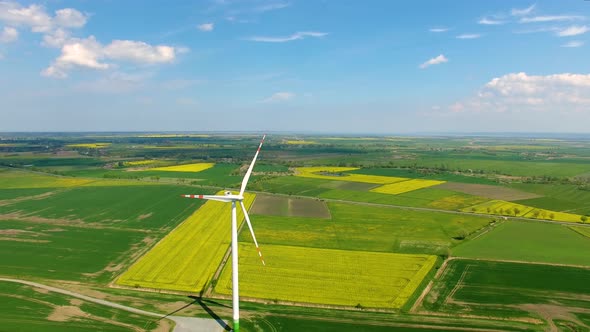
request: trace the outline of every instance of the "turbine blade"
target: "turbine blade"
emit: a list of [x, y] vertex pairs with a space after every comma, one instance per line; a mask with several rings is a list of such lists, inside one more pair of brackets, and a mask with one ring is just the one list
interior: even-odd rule
[[249, 216], [245, 207], [242, 201], [239, 201], [240, 205], [244, 214], [245, 218], [256, 247], [259, 256], [261, 260], [263, 265], [265, 265], [265, 262], [262, 255], [261, 251], [259, 247], [254, 233], [253, 228], [250, 221]]
[[240, 196], [243, 196], [244, 192], [250, 176], [252, 172], [254, 165], [259, 153], [264, 141], [266, 135], [263, 135], [263, 137], [261, 141], [253, 159], [243, 179], [241, 186], [240, 192]]
[[232, 199], [226, 196], [214, 195], [199, 195], [186, 194], [180, 196], [186, 198], [199, 199], [212, 200], [224, 202], [230, 202], [233, 200]]

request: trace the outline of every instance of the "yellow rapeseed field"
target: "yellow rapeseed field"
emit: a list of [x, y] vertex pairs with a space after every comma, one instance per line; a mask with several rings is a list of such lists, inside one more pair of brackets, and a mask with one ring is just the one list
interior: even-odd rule
[[124, 162], [124, 166], [142, 166], [151, 165], [156, 163], [160, 161], [154, 160], [137, 160], [135, 161], [128, 161]]
[[109, 147], [112, 144], [110, 143], [82, 143], [80, 144], [68, 144], [67, 147], [76, 148], [85, 148], [96, 149]]
[[[400, 254], [339, 250], [260, 244], [265, 258], [266, 266], [262, 265], [253, 244], [240, 242], [239, 251], [240, 296], [307, 303], [349, 306], [355, 306], [359, 304], [364, 307], [381, 308], [401, 308], [417, 288], [436, 262], [436, 257], [431, 255]], [[231, 295], [231, 264], [226, 264], [215, 288], [216, 293]]]
[[353, 174], [343, 173], [345, 172], [360, 169], [355, 167], [338, 167], [320, 166], [318, 167], [300, 167], [296, 168], [295, 175], [301, 177], [343, 181], [358, 182], [380, 184], [388, 184], [408, 180], [407, 178], [383, 176], [358, 174]]
[[[159, 289], [193, 292], [200, 292], [212, 278], [224, 255], [231, 241], [231, 204], [213, 201], [208, 201], [176, 228], [118, 278], [117, 284], [126, 286]], [[254, 200], [255, 194], [245, 194], [244, 204], [248, 209]], [[238, 219], [241, 223], [243, 216], [238, 206]]]
[[396, 195], [403, 193], [433, 186], [439, 185], [447, 181], [428, 180], [418, 179], [410, 179], [412, 180], [403, 181], [384, 185], [370, 190], [370, 191], [379, 193], [392, 194]]
[[487, 202], [469, 207], [462, 210], [468, 212], [507, 216], [513, 216], [537, 219], [551, 220], [569, 222], [581, 222], [581, 215], [567, 213], [537, 208], [511, 202], [499, 200], [492, 200]]
[[208, 169], [214, 166], [216, 164], [212, 163], [196, 163], [192, 164], [188, 164], [171, 166], [152, 168], [149, 170], [156, 171], [162, 171], [183, 172], [200, 172], [204, 170]]

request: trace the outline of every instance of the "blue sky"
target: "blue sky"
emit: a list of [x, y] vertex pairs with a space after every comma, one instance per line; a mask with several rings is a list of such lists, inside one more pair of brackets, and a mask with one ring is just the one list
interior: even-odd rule
[[149, 1], [0, 1], [0, 131], [280, 131], [374, 133], [383, 134], [427, 132], [587, 132], [590, 119], [590, 1], [576, 0], [546, 1], [434, 1], [265, 0]]

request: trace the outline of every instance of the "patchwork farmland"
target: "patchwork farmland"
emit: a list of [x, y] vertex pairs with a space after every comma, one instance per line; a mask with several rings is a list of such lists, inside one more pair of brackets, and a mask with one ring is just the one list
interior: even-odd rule
[[[545, 148], [531, 141], [517, 139], [461, 138], [332, 137], [284, 135], [270, 138], [263, 148], [247, 189], [246, 204], [267, 266], [262, 265], [238, 208], [239, 272], [244, 329], [252, 331], [330, 330], [384, 331], [394, 329], [414, 331], [532, 331], [590, 329], [587, 299], [590, 293], [582, 284], [588, 267], [590, 195], [585, 181], [590, 170], [582, 160], [590, 155], [590, 144], [584, 141], [543, 142], [559, 159], [543, 159]], [[215, 317], [228, 322], [231, 316], [230, 205], [179, 197], [185, 193], [215, 194], [239, 188], [258, 137], [237, 135], [147, 134], [124, 136], [50, 138], [55, 152], [39, 152], [36, 141], [10, 140], [0, 145], [0, 247], [2, 277], [34, 281], [162, 314]], [[0, 316], [3, 323], [36, 326], [45, 322], [59, 332], [82, 316], [105, 329], [156, 329], [173, 324], [163, 319], [160, 326], [141, 315], [131, 315], [26, 288], [2, 285], [0, 297], [7, 303], [38, 309], [41, 314], [38, 320], [10, 319], [16, 312]], [[63, 306], [73, 315], [63, 321], [52, 320], [63, 313]], [[531, 174], [523, 174], [521, 165], [531, 166]], [[36, 302], [35, 293], [46, 295]], [[565, 280], [567, 287], [553, 280]], [[495, 161], [487, 164], [492, 153]]]

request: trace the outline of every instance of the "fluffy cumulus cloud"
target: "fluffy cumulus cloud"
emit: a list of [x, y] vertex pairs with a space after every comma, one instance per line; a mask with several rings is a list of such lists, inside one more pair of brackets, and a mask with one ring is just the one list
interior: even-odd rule
[[16, 41], [18, 38], [19, 33], [18, 32], [15, 28], [9, 27], [4, 27], [0, 32], [0, 43], [8, 43]]
[[197, 29], [204, 32], [209, 32], [214, 30], [214, 23], [204, 23], [197, 26]]
[[108, 62], [110, 60], [117, 60], [143, 64], [151, 64], [168, 63], [174, 61], [177, 51], [174, 47], [161, 45], [153, 46], [141, 41], [120, 40], [116, 40], [105, 46], [99, 43], [93, 35], [85, 39], [72, 39], [66, 42], [61, 49], [61, 55], [47, 68], [41, 74], [45, 76], [59, 78], [65, 78], [70, 70], [78, 67], [99, 70], [108, 69], [114, 65]]
[[295, 96], [295, 94], [291, 92], [278, 92], [276, 93], [275, 93], [269, 97], [263, 100], [264, 103], [269, 103], [287, 101], [293, 99]]
[[448, 62], [448, 59], [442, 54], [439, 55], [439, 56], [432, 58], [423, 63], [419, 66], [422, 69], [424, 69], [430, 66], [444, 63]]
[[304, 39], [308, 37], [318, 38], [326, 36], [329, 33], [308, 31], [309, 32], [297, 32], [291, 35], [287, 36], [277, 37], [273, 37], [257, 36], [246, 38], [246, 40], [259, 42], [280, 43]]
[[51, 14], [46, 11], [45, 7], [36, 4], [32, 4], [28, 6], [23, 6], [18, 3], [10, 1], [0, 1], [0, 21], [12, 26], [30, 28], [32, 32], [46, 33], [61, 27], [64, 28], [79, 28], [85, 25], [87, 19], [86, 15], [73, 8], [66, 8], [58, 10]]
[[590, 112], [590, 74], [576, 74], [566, 73], [543, 76], [531, 75], [522, 72], [508, 74], [491, 80], [479, 91], [477, 95], [467, 100], [453, 104], [449, 107], [452, 112], [515, 112], [530, 111], [553, 112]]

